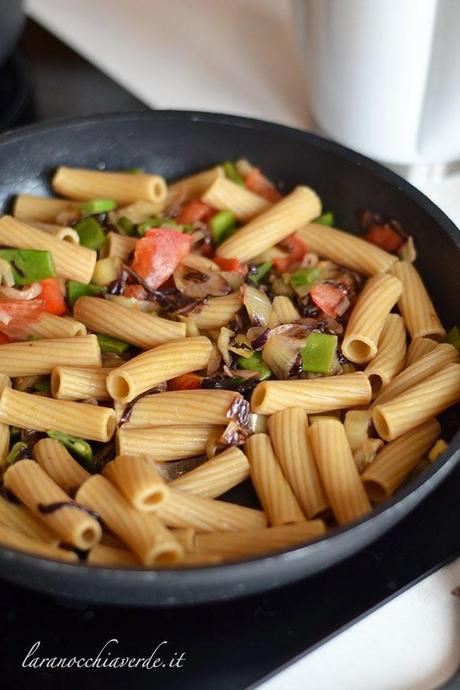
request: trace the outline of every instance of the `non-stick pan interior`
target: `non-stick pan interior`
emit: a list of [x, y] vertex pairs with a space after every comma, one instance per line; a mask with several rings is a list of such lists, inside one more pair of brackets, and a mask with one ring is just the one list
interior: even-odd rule
[[[155, 112], [149, 113], [102, 116], [27, 128], [0, 137], [0, 207], [5, 213], [16, 193], [48, 194], [50, 174], [57, 165], [67, 165], [115, 170], [142, 167], [171, 179], [208, 167], [222, 161], [245, 157], [261, 168], [287, 191], [300, 182], [312, 186], [322, 198], [324, 210], [334, 210], [337, 225], [352, 231], [358, 230], [357, 215], [358, 209], [370, 209], [390, 214], [415, 238], [418, 251], [417, 263], [446, 328], [458, 322], [458, 296], [460, 292], [460, 234], [443, 213], [403, 180], [380, 166], [333, 143], [300, 131], [247, 119], [196, 113]], [[319, 542], [278, 555], [230, 565], [202, 569], [155, 572], [98, 570], [47, 561], [0, 549], [0, 576], [28, 586], [77, 598], [124, 604], [171, 605], [229, 598], [277, 586], [318, 571], [358, 550], [388, 529], [449, 473], [456, 462], [460, 444], [456, 437], [444, 460], [370, 517]], [[240, 490], [236, 495], [247, 505], [253, 495]], [[458, 419], [450, 418], [450, 430], [458, 428]]]

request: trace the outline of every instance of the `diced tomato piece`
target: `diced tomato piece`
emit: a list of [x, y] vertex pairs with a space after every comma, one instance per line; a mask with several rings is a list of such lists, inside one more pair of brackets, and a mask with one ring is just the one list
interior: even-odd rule
[[196, 374], [185, 374], [178, 377], [171, 379], [168, 383], [168, 390], [174, 391], [187, 390], [197, 389], [201, 388], [203, 377]]
[[66, 305], [63, 293], [62, 292], [59, 281], [55, 278], [50, 278], [39, 281], [43, 291], [40, 294], [40, 300], [43, 300], [44, 304], [44, 311], [56, 315], [61, 315], [65, 313], [66, 309]]
[[0, 332], [11, 340], [15, 341], [25, 339], [28, 334], [28, 327], [30, 323], [37, 322], [44, 310], [44, 302], [40, 299], [32, 300], [20, 300], [0, 301]]
[[6, 344], [10, 342], [11, 342], [9, 338], [7, 336], [0, 332], [0, 344]]
[[166, 228], [155, 228], [148, 230], [144, 238], [138, 240], [134, 252], [134, 258], [131, 266], [146, 282], [150, 289], [155, 290], [167, 280], [172, 274], [181, 260], [189, 254], [192, 240], [190, 235]]
[[343, 291], [332, 285], [325, 283], [318, 283], [312, 287], [309, 294], [316, 306], [329, 316], [336, 316], [338, 307], [345, 297], [346, 297]]
[[133, 298], [140, 300], [144, 300], [147, 299], [147, 293], [145, 289], [141, 285], [135, 284], [126, 285], [122, 293], [124, 297]]
[[290, 255], [285, 258], [275, 258], [272, 262], [275, 269], [281, 273], [289, 271], [294, 265], [301, 262], [308, 249], [304, 242], [294, 234], [285, 239], [281, 245], [282, 248], [288, 250]]
[[245, 183], [247, 189], [268, 200], [274, 203], [280, 200], [282, 196], [271, 182], [257, 168], [253, 168], [252, 170], [246, 178]]
[[241, 275], [245, 275], [247, 271], [247, 268], [242, 266], [239, 260], [235, 258], [226, 258], [217, 256], [213, 260], [222, 270], [227, 271], [232, 271], [240, 273]]
[[364, 237], [367, 241], [389, 252], [397, 252], [405, 242], [404, 238], [391, 228], [385, 225], [372, 225], [367, 231]]
[[213, 216], [215, 212], [209, 205], [197, 199], [191, 201], [183, 207], [176, 218], [177, 223], [182, 224], [186, 224], [193, 223], [197, 221], [201, 221], [205, 222]]

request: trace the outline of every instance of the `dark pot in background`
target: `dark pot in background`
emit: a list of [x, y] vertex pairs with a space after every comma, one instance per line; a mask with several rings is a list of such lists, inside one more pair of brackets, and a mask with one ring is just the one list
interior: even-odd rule
[[22, 0], [0, 0], [0, 66], [5, 62], [12, 52], [23, 26], [25, 19], [23, 11], [23, 4]]

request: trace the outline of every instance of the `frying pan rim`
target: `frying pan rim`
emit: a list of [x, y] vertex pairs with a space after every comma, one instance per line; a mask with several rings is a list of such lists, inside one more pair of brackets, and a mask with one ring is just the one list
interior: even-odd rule
[[[445, 213], [424, 194], [394, 172], [377, 162], [340, 144], [313, 133], [296, 128], [250, 117], [210, 112], [165, 109], [152, 111], [133, 111], [58, 119], [8, 130], [0, 135], [0, 146], [18, 141], [24, 142], [27, 138], [59, 130], [75, 130], [104, 122], [149, 121], [171, 121], [223, 125], [279, 135], [298, 140], [347, 160], [394, 187], [409, 198], [432, 218], [460, 252], [460, 231]], [[32, 567], [58, 569], [65, 574], [79, 572], [83, 575], [101, 579], [101, 583], [110, 575], [120, 577], [134, 575], [141, 578], [144, 585], [150, 580], [166, 579], [178, 575], [189, 580], [188, 586], [202, 578], [204, 573], [217, 573], [234, 570], [242, 574], [255, 563], [301, 557], [308, 551], [321, 548], [321, 544], [339, 542], [346, 535], [360, 526], [377, 520], [388, 511], [398, 511], [404, 516], [441, 483], [456, 466], [460, 459], [460, 431], [456, 432], [448, 448], [433, 466], [367, 515], [342, 527], [334, 528], [324, 536], [304, 544], [298, 545], [273, 554], [257, 556], [228, 563], [199, 567], [163, 568], [159, 570], [147, 570], [143, 568], [112, 568], [86, 565], [82, 563], [72, 564], [25, 553], [19, 550], [0, 546], [0, 562], [15, 559]]]

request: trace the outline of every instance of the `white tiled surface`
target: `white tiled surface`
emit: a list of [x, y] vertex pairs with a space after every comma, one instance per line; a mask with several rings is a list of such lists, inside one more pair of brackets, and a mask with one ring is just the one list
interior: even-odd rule
[[[27, 5], [31, 15], [147, 104], [155, 107], [204, 110], [248, 115], [304, 128], [310, 125], [303, 77], [292, 30], [288, 0], [192, 0], [78, 0], [28, 0]], [[426, 579], [264, 684], [264, 690], [429, 690], [445, 680], [460, 661], [460, 601], [451, 595], [452, 588], [460, 583], [460, 560]], [[460, 223], [460, 177], [419, 186], [455, 220]]]

